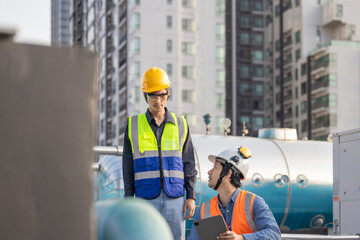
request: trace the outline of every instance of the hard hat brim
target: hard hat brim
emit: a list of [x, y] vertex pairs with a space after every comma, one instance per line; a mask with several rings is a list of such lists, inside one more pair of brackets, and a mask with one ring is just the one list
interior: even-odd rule
[[208, 155], [208, 158], [210, 162], [215, 163], [217, 159], [218, 160], [224, 160], [221, 162], [226, 163], [227, 161], [227, 160], [221, 157], [214, 155]]

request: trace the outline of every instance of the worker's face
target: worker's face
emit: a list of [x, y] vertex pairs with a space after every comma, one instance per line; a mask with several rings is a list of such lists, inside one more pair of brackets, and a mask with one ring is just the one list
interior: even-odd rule
[[208, 185], [210, 188], [214, 188], [215, 187], [220, 176], [220, 174], [222, 170], [222, 166], [220, 162], [216, 161], [213, 166], [213, 168], [209, 171], [208, 172], [209, 177], [208, 178]]
[[150, 112], [154, 113], [163, 111], [167, 102], [168, 98], [170, 95], [170, 90], [162, 89], [164, 90], [161, 90], [153, 92], [147, 94], [147, 101], [149, 106]]

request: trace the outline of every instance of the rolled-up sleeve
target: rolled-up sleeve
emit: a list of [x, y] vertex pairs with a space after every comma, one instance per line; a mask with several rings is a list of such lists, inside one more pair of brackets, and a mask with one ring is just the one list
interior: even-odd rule
[[195, 159], [193, 146], [190, 134], [190, 130], [188, 126], [188, 133], [183, 148], [182, 159], [183, 157], [184, 175], [184, 185], [186, 192], [186, 199], [195, 199], [196, 196], [195, 189], [197, 171], [195, 168]]
[[134, 196], [135, 191], [134, 182], [134, 169], [132, 151], [131, 144], [128, 135], [128, 124], [127, 124], [124, 136], [123, 157], [122, 165], [123, 171], [123, 179], [124, 183], [125, 197]]
[[281, 233], [273, 214], [263, 199], [262, 197], [256, 196], [255, 201], [254, 199], [253, 210], [254, 220], [258, 230], [257, 232], [249, 234], [243, 234], [243, 237], [247, 240], [263, 239], [266, 240], [280, 240], [281, 238]]

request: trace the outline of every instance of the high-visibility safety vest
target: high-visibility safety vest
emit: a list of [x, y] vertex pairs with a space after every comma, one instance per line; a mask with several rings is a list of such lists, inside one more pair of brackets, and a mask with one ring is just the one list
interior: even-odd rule
[[[184, 195], [184, 175], [182, 155], [183, 147], [187, 134], [188, 129], [186, 119], [182, 116], [178, 116], [171, 112], [175, 124], [169, 121], [165, 125], [161, 139], [161, 146], [158, 146], [156, 137], [151, 128], [148, 122], [145, 114], [136, 115], [129, 118], [128, 125], [128, 134], [132, 149], [134, 167], [135, 183], [135, 196], [147, 199], [152, 199], [157, 197], [161, 191], [161, 183], [160, 176], [163, 175], [163, 188], [166, 195], [172, 198], [176, 198]], [[163, 163], [160, 165], [160, 160]], [[159, 168], [162, 164], [162, 169]]]
[[[232, 215], [231, 226], [232, 231], [239, 235], [248, 233], [252, 233], [258, 231], [256, 225], [254, 221], [252, 210], [254, 200], [256, 196], [255, 194], [248, 192], [244, 190], [241, 190], [238, 195], [235, 202]], [[218, 206], [218, 196], [213, 198], [202, 204], [201, 209], [201, 219], [207, 218], [212, 216], [221, 215], [221, 212]]]

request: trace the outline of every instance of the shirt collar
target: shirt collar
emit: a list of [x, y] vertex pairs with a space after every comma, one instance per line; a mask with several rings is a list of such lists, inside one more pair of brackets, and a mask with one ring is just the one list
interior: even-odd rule
[[[164, 123], [170, 122], [174, 124], [175, 126], [175, 121], [173, 117], [166, 107], [165, 108], [165, 116]], [[148, 108], [145, 114], [146, 114], [147, 119], [149, 123], [150, 123], [155, 120], [151, 113], [150, 114], [149, 108]]]
[[[240, 191], [241, 191], [240, 188], [237, 188], [231, 197], [229, 201], [232, 201], [230, 202], [235, 203], [237, 197]], [[223, 206], [220, 200], [219, 196], [218, 194], [218, 199], [219, 207], [225, 208], [224, 207], [226, 206]]]

